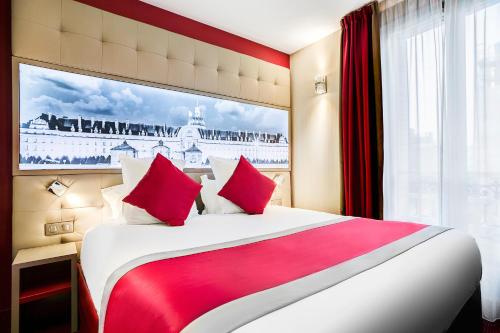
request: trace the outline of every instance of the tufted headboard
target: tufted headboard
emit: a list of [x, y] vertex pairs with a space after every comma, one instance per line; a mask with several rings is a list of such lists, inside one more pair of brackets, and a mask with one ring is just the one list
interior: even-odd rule
[[[122, 77], [127, 81], [190, 92], [290, 110], [290, 69], [194, 39], [71, 0], [12, 0], [12, 47], [13, 63], [21, 61], [48, 67], [61, 66], [66, 69], [96, 73], [116, 79]], [[52, 170], [20, 172], [14, 164], [13, 191], [13, 253], [22, 248], [46, 245], [63, 242], [80, 241], [83, 234], [91, 227], [104, 221], [110, 213], [102, 198], [100, 189], [121, 183], [122, 179], [119, 170], [83, 170], [79, 172]], [[265, 174], [271, 177], [282, 175], [281, 182], [273, 198], [274, 204], [291, 206], [290, 169], [277, 172], [266, 171]], [[52, 222], [74, 220], [74, 233], [55, 236], [45, 236], [45, 224]], [[55, 179], [70, 187], [61, 198], [45, 190]], [[18, 136], [14, 135], [13, 159], [16, 164], [19, 151]], [[14, 119], [18, 118], [17, 85], [15, 81], [14, 86]], [[203, 171], [191, 170], [190, 176], [198, 180]], [[12, 77], [17, 80], [17, 66]]]
[[290, 69], [187, 37], [140, 22], [123, 17], [71, 0], [12, 0], [12, 50], [13, 56], [86, 70], [183, 88], [282, 107], [290, 107]]
[[[121, 174], [77, 174], [75, 175], [47, 175], [15, 176], [13, 184], [13, 256], [19, 249], [68, 242], [75, 242], [79, 245], [83, 235], [90, 228], [106, 221], [110, 216], [110, 208], [105, 204], [100, 189], [123, 183]], [[289, 172], [263, 172], [271, 178], [279, 177], [279, 184], [271, 200], [271, 204], [287, 206], [291, 206], [290, 183]], [[50, 236], [45, 236], [45, 224], [59, 221], [74, 221], [74, 232], [62, 235]], [[55, 179], [69, 187], [66, 193], [61, 198], [47, 191], [47, 188]], [[203, 173], [188, 173], [191, 177], [198, 181]], [[202, 208], [200, 200], [197, 207]]]

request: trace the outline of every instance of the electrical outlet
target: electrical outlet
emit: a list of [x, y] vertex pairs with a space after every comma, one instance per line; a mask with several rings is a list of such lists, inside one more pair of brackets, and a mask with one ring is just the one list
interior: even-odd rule
[[45, 224], [45, 235], [48, 236], [58, 235], [62, 234], [71, 233], [74, 231], [74, 222], [72, 221], [64, 221], [60, 222], [56, 222], [50, 223]]

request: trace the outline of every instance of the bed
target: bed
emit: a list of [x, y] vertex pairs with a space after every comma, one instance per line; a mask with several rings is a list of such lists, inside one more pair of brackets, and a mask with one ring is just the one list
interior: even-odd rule
[[[443, 229], [369, 267], [361, 270], [326, 287], [264, 312], [238, 323], [229, 330], [237, 332], [441, 332], [448, 330], [463, 307], [477, 289], [481, 276], [481, 264], [479, 252], [474, 240], [458, 230]], [[128, 225], [120, 220], [113, 220], [98, 226], [86, 233], [81, 250], [80, 303], [82, 331], [94, 332], [98, 331], [111, 332], [103, 324], [110, 295], [116, 285], [110, 284], [117, 271], [129, 272], [128, 264], [142, 258], [161, 253], [179, 253], [192, 249], [206, 249], [211, 252], [219, 244], [251, 240], [245, 243], [255, 245], [270, 235], [295, 235], [305, 230], [316, 230], [320, 226], [351, 225], [357, 219], [321, 212], [276, 206], [269, 206], [263, 215], [229, 214], [220, 215], [216, 214], [200, 215], [189, 219], [184, 227], [176, 228], [159, 225]], [[179, 331], [188, 332], [200, 332], [189, 325]], [[125, 321], [138, 313], [131, 313], [120, 320]], [[234, 316], [230, 311], [224, 316]], [[132, 303], [127, 308], [135, 308]]]

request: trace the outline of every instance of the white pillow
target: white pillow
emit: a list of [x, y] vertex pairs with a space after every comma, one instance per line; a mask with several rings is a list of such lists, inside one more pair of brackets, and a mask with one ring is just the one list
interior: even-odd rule
[[124, 202], [123, 209], [123, 215], [126, 221], [126, 224], [136, 225], [137, 224], [141, 225], [156, 224], [163, 223], [148, 213], [143, 209], [129, 204]]
[[220, 185], [218, 181], [214, 180], [208, 179], [208, 176], [204, 175], [201, 178], [201, 183], [203, 186], [201, 190], [201, 197], [205, 207], [204, 213], [213, 214], [227, 214], [242, 213], [243, 211], [241, 208], [228, 200], [218, 195], [218, 193], [224, 184]]
[[[122, 172], [123, 182], [126, 188], [127, 194], [131, 192], [148, 171], [154, 158], [135, 158], [124, 155], [120, 157], [120, 161], [122, 168]], [[180, 160], [170, 160], [178, 169], [183, 170], [184, 166], [184, 161]]]
[[229, 179], [232, 175], [239, 161], [237, 160], [227, 159], [213, 156], [209, 156], [208, 159], [213, 173], [215, 178], [218, 182], [222, 184], [221, 188]]
[[[109, 206], [111, 211], [111, 218], [114, 220], [118, 219], [123, 216], [125, 219], [127, 224], [148, 224], [163, 223], [149, 214], [145, 210], [123, 202], [123, 198], [128, 194], [123, 183], [119, 185], [113, 186], [106, 188], [100, 190], [104, 199]], [[196, 204], [196, 202], [194, 202], [189, 214], [189, 218], [199, 214]]]
[[114, 220], [122, 216], [123, 199], [127, 194], [127, 192], [124, 183], [119, 185], [113, 186], [102, 189], [101, 190], [102, 195], [105, 201], [108, 205], [111, 211], [111, 216]]
[[[164, 223], [151, 215], [143, 209], [132, 205], [127, 203], [123, 203], [123, 216], [126, 220], [126, 224], [130, 224], [133, 225], [138, 224], [143, 225]], [[199, 215], [198, 208], [197, 210], [196, 202], [194, 202], [189, 213], [188, 218]]]
[[216, 185], [215, 180], [208, 179], [207, 175], [202, 175], [201, 180], [202, 188], [200, 192], [201, 198], [203, 202], [205, 207], [203, 212], [210, 214], [217, 214], [218, 208], [217, 198]]

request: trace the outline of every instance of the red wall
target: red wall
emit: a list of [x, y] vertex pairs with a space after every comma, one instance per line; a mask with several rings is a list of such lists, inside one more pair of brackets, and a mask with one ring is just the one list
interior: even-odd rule
[[138, 0], [122, 0], [118, 1], [100, 0], [76, 0], [82, 3], [110, 12], [161, 28], [196, 39], [241, 53], [249, 55], [284, 67], [289, 68], [289, 55], [266, 46], [199, 22], [142, 2]]
[[0, 332], [8, 332], [10, 328], [10, 282], [12, 223], [12, 125], [12, 98], [11, 75], [11, 20], [10, 16], [11, 10], [11, 1], [0, 1]]

